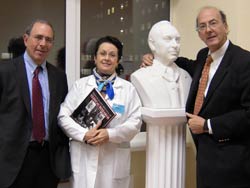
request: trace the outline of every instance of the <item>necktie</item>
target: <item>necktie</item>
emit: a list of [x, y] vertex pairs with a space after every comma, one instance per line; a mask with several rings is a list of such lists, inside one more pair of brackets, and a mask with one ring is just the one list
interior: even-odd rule
[[202, 71], [202, 73], [198, 89], [195, 102], [194, 113], [196, 115], [198, 114], [202, 106], [204, 99], [204, 93], [206, 89], [208, 80], [210, 66], [213, 61], [212, 57], [210, 56], [212, 55], [208, 55], [208, 58], [207, 56], [206, 62]]
[[39, 142], [39, 143], [42, 142], [43, 139], [45, 135], [44, 118], [43, 102], [42, 91], [40, 83], [38, 77], [39, 71], [43, 69], [39, 66], [38, 66], [34, 72], [34, 76], [32, 80], [32, 107], [33, 125], [33, 138]]

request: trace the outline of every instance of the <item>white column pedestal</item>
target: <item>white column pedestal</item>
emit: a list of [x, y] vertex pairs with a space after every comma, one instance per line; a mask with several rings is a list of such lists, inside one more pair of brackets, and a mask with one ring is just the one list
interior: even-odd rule
[[142, 110], [143, 119], [147, 124], [147, 135], [146, 158], [146, 188], [185, 188], [185, 140], [186, 128], [185, 126], [186, 122], [185, 109], [155, 109], [143, 107]]

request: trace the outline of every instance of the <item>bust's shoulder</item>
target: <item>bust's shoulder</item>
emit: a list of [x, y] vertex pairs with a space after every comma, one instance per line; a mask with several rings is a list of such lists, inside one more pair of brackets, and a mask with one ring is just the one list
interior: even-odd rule
[[131, 76], [138, 77], [145, 76], [154, 75], [158, 72], [157, 71], [154, 66], [150, 66], [146, 67], [143, 67], [139, 69], [134, 72], [133, 72]]

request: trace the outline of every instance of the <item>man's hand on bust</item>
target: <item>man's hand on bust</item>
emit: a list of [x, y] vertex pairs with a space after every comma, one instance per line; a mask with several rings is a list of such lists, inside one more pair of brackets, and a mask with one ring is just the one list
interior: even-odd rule
[[149, 53], [144, 55], [143, 54], [142, 61], [140, 67], [143, 67], [152, 66], [153, 62], [153, 57], [154, 59], [153, 54]]

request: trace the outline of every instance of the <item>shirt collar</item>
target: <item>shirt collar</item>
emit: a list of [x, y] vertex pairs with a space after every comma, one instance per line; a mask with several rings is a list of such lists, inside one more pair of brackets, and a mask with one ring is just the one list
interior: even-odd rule
[[213, 60], [217, 59], [224, 56], [225, 53], [229, 45], [229, 40], [226, 40], [226, 41], [221, 48], [220, 48], [216, 51], [212, 53], [209, 51], [209, 54], [212, 56]]
[[[27, 51], [25, 51], [24, 56], [24, 61], [27, 67], [28, 66], [32, 72], [33, 73], [38, 65], [34, 63], [34, 62], [30, 56], [28, 55]], [[46, 67], [46, 60], [40, 65], [43, 69], [44, 71]]]
[[174, 63], [171, 64], [167, 66], [163, 64], [156, 59], [153, 60], [153, 65], [154, 71], [156, 74], [160, 74], [160, 75], [164, 76], [164, 78], [171, 82], [175, 81], [179, 81], [178, 80], [180, 74], [178, 66]]

